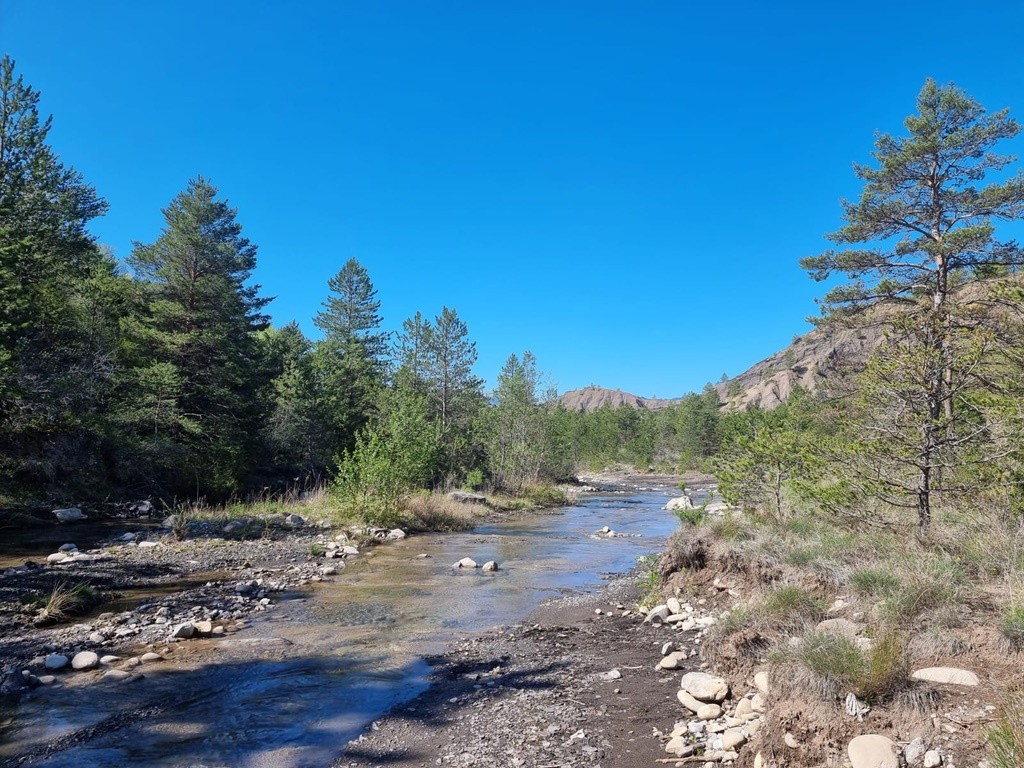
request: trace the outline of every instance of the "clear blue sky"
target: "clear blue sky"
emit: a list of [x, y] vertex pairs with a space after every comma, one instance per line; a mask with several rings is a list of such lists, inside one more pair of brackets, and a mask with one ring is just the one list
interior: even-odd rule
[[309, 334], [329, 278], [353, 255], [367, 267], [378, 289], [388, 329], [419, 309], [430, 316], [448, 304], [466, 320], [480, 352], [478, 373], [492, 382], [508, 353], [531, 349], [562, 391], [593, 383], [661, 397], [683, 394], [724, 373], [736, 374], [801, 334], [823, 288], [801, 272], [796, 260], [826, 248], [823, 234], [839, 225], [839, 199], [859, 193], [850, 163], [868, 160], [874, 130], [899, 131], [926, 76], [957, 83], [991, 109], [1005, 107], [1024, 120], [1024, 59], [1019, 50], [1024, 11], [1013, 2], [741, 3], [556, 1], [344, 2], [0, 0], [0, 42], [54, 115], [53, 145], [110, 201], [110, 213], [93, 227], [98, 238], [126, 258], [133, 240], [152, 241], [161, 229], [160, 210], [191, 176], [205, 174], [237, 208], [247, 235], [260, 246], [256, 279], [275, 300], [269, 308], [276, 324], [296, 319]]

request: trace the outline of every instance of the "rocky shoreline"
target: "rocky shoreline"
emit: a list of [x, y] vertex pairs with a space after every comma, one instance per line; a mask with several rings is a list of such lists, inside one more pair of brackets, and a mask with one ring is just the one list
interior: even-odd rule
[[[194, 522], [186, 538], [178, 540], [174, 533], [175, 520], [169, 518], [160, 528], [142, 527], [94, 548], [80, 550], [73, 543], [75, 525], [67, 525], [68, 543], [50, 555], [5, 569], [0, 578], [0, 693], [11, 696], [38, 686], [60, 683], [62, 676], [101, 669], [104, 677], [122, 681], [133, 676], [140, 666], [159, 662], [171, 656], [177, 643], [192, 639], [229, 635], [244, 629], [254, 615], [272, 609], [280, 596], [337, 575], [366, 545], [406, 535], [400, 531], [352, 530], [338, 532], [309, 524], [297, 515], [267, 515], [222, 523]], [[77, 589], [84, 596], [76, 616], [50, 616], [56, 591], [73, 592]]]

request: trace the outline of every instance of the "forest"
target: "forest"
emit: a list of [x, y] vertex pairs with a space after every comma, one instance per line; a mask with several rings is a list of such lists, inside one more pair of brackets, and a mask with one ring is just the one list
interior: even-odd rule
[[89, 234], [89, 224], [108, 209], [100, 194], [47, 144], [52, 118], [39, 114], [39, 93], [26, 83], [8, 56], [0, 64], [0, 498], [5, 501], [157, 498], [217, 501], [326, 486], [370, 504], [394, 505], [401, 494], [414, 489], [493, 488], [517, 494], [529, 485], [572, 478], [578, 466], [598, 467], [616, 462], [673, 469], [713, 453], [718, 404], [712, 390], [692, 396], [670, 412], [651, 414], [623, 408], [582, 415], [560, 408], [529, 351], [509, 356], [491, 393], [474, 371], [476, 348], [466, 324], [452, 307], [431, 318], [415, 313], [394, 336], [381, 331], [380, 300], [365, 267], [349, 258], [329, 282], [314, 321], [321, 337], [309, 340], [295, 322], [273, 327], [264, 311], [270, 298], [251, 280], [258, 248], [244, 236], [240, 214], [208, 179], [195, 177], [163, 208], [164, 227], [155, 242], [137, 243], [123, 264]]

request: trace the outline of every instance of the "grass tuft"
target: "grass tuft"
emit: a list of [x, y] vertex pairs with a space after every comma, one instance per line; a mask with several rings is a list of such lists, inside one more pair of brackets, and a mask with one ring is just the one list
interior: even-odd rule
[[1004, 611], [999, 622], [999, 631], [1011, 649], [1016, 651], [1024, 648], [1024, 605], [1010, 605]]

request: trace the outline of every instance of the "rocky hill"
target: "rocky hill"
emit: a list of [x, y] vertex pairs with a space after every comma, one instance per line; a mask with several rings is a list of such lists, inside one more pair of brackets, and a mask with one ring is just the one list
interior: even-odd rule
[[854, 366], [865, 359], [872, 348], [878, 344], [882, 332], [880, 323], [863, 328], [818, 327], [803, 336], [795, 338], [792, 344], [759, 362], [737, 376], [716, 386], [720, 399], [730, 409], [742, 409], [753, 405], [769, 410], [785, 401], [796, 385], [813, 391], [830, 378], [838, 375], [842, 369]]
[[614, 408], [625, 405], [644, 410], [662, 410], [678, 402], [678, 399], [645, 398], [619, 390], [607, 389], [594, 386], [590, 386], [582, 389], [567, 391], [559, 399], [566, 409], [581, 412], [592, 412], [606, 405]]

